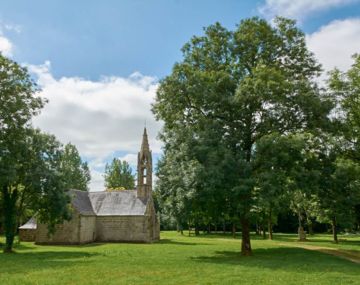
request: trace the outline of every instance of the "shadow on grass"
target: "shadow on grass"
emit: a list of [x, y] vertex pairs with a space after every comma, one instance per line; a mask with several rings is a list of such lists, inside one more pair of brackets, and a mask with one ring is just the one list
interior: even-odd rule
[[83, 262], [92, 262], [88, 259], [99, 254], [95, 253], [91, 253], [82, 251], [48, 251], [32, 252], [28, 251], [26, 252], [16, 252], [9, 254], [0, 254], [0, 265], [1, 263], [0, 272], [5, 269], [4, 273], [24, 273], [38, 270], [42, 270], [48, 268], [59, 268], [73, 266], [78, 265]]
[[208, 245], [202, 242], [200, 243], [187, 242], [183, 242], [170, 239], [160, 239], [159, 244], [169, 244], [180, 245], [189, 246], [204, 245]]
[[[210, 234], [206, 233], [202, 233], [197, 236], [191, 236], [188, 238], [207, 239], [218, 239], [241, 240], [241, 232], [237, 232], [235, 238], [231, 234], [227, 233], [226, 234], [220, 233], [212, 233]], [[273, 237], [274, 237], [274, 241], [291, 242], [298, 242], [297, 234], [293, 234], [275, 233]], [[308, 240], [303, 244], [310, 243], [327, 243], [332, 244], [332, 239], [331, 235], [327, 238], [320, 237], [316, 235], [308, 235], [307, 238]], [[353, 240], [354, 237], [339, 236], [339, 244], [354, 246], [360, 246], [360, 240]], [[264, 241], [268, 240], [268, 236], [264, 239], [261, 235], [257, 235], [253, 233], [251, 236], [251, 240], [255, 240]]]
[[[292, 234], [278, 234], [274, 235], [274, 241], [291, 242], [298, 242], [297, 236]], [[305, 244], [309, 242], [310, 243], [329, 243], [329, 244], [333, 243], [332, 238], [331, 239], [330, 235], [328, 239], [314, 235], [313, 236], [309, 235], [307, 237], [307, 241], [303, 242]], [[339, 236], [339, 244], [353, 246], [360, 246], [360, 240], [352, 240], [353, 237], [349, 237], [349, 238], [341, 236], [340, 238]]]
[[192, 260], [202, 263], [225, 264], [233, 266], [242, 266], [262, 269], [281, 270], [291, 272], [302, 272], [306, 273], [313, 272], [334, 272], [345, 273], [351, 275], [360, 275], [360, 269], [359, 265], [350, 261], [346, 260], [320, 252], [310, 251], [299, 248], [280, 248], [256, 249], [253, 250], [253, 256], [249, 257], [241, 256], [240, 251], [216, 251], [215, 255], [192, 257]]

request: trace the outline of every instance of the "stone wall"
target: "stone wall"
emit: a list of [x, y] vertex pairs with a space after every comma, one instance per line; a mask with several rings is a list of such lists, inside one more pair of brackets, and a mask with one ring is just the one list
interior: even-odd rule
[[141, 242], [152, 242], [151, 233], [149, 229], [149, 216], [97, 216], [96, 221], [96, 241], [112, 241]]
[[80, 224], [80, 217], [78, 213], [74, 213], [72, 218], [70, 221], [66, 221], [62, 224], [56, 226], [55, 234], [48, 236], [48, 229], [46, 224], [38, 223], [37, 227], [36, 236], [35, 240], [36, 244], [80, 244], [80, 230], [79, 232]]
[[96, 236], [96, 217], [94, 216], [81, 216], [80, 219], [80, 242], [83, 243], [87, 243], [92, 242], [95, 240]]
[[35, 241], [36, 233], [36, 229], [19, 229], [19, 237], [20, 241], [26, 241], [31, 242]]

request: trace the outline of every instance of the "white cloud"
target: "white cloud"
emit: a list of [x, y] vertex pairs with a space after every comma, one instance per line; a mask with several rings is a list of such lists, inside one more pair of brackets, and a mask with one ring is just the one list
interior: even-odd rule
[[104, 162], [117, 151], [128, 153], [124, 158], [133, 163], [133, 153], [137, 153], [140, 147], [145, 119], [146, 121], [150, 146], [155, 153], [160, 152], [161, 143], [155, 139], [162, 124], [155, 121], [154, 117], [150, 110], [158, 86], [155, 78], [135, 73], [126, 78], [120, 77], [103, 77], [99, 80], [93, 81], [77, 77], [63, 77], [59, 79], [54, 78], [50, 71], [50, 62], [38, 66], [28, 65], [30, 71], [36, 75], [42, 91], [40, 95], [49, 99], [49, 103], [45, 106], [40, 115], [34, 119], [34, 125], [45, 131], [53, 134], [64, 143], [70, 142], [76, 145], [81, 155], [87, 157], [92, 174], [91, 190], [103, 190], [103, 178], [99, 169], [104, 168]]
[[5, 56], [11, 56], [12, 54], [13, 46], [11, 42], [5, 37], [0, 34], [0, 52]]
[[350, 18], [352, 19], [336, 20], [322, 27], [314, 33], [307, 35], [306, 39], [308, 47], [314, 53], [316, 57], [323, 66], [325, 71], [330, 71], [336, 67], [343, 71], [347, 70], [353, 62], [351, 56], [355, 53], [360, 53], [360, 18]]
[[137, 164], [138, 155], [133, 153], [130, 153], [126, 154], [126, 155], [119, 158], [120, 160], [128, 162], [129, 164], [133, 169], [134, 170], [136, 170]]
[[18, 33], [20, 32], [20, 27], [18, 26], [7, 24], [0, 22], [0, 53], [5, 56], [10, 57], [14, 54], [13, 53], [14, 45], [4, 33], [4, 30], [10, 31], [14, 31]]
[[104, 189], [104, 173], [96, 170], [95, 169], [91, 169], [91, 181], [89, 187], [91, 192], [92, 191], [103, 191]]
[[264, 5], [260, 6], [258, 10], [263, 15], [271, 19], [272, 18], [277, 15], [296, 19], [300, 20], [311, 14], [332, 8], [341, 6], [357, 2], [360, 0], [266, 0]]

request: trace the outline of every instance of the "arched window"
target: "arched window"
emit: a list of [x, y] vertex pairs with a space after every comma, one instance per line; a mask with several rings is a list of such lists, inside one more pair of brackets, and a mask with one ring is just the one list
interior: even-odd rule
[[146, 184], [147, 180], [147, 169], [145, 168], [143, 168], [143, 184]]

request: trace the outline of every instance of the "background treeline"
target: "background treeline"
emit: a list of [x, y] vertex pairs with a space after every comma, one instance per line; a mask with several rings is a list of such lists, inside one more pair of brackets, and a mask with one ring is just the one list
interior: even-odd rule
[[164, 153], [157, 167], [158, 180], [155, 193], [163, 227], [183, 229], [194, 226], [196, 233], [201, 229], [240, 229], [242, 236], [242, 254], [251, 255], [250, 231], [267, 232], [272, 239], [273, 229], [299, 231], [299, 239], [305, 239], [304, 227], [310, 234], [314, 229], [325, 230], [324, 224], [331, 228], [336, 243], [338, 229], [350, 231], [359, 230], [360, 190], [359, 146], [360, 124], [360, 56], [354, 54], [354, 64], [348, 72], [332, 71], [327, 82], [320, 82], [319, 77], [323, 71], [313, 54], [307, 49], [304, 33], [297, 28], [294, 21], [278, 17], [272, 25], [258, 17], [241, 21], [235, 31], [229, 31], [218, 23], [204, 29], [204, 35], [193, 37], [183, 48], [183, 60], [175, 64], [171, 74], [161, 81], [153, 108], [156, 118], [165, 122], [160, 137], [164, 143]]
[[53, 231], [55, 225], [71, 218], [71, 211], [69, 207], [69, 197], [66, 192], [70, 189], [87, 190], [90, 179], [90, 174], [87, 164], [82, 161], [76, 147], [70, 143], [64, 146], [52, 135], [42, 132], [38, 129], [33, 128], [31, 121], [32, 117], [38, 114], [47, 100], [38, 96], [39, 89], [30, 76], [27, 70], [8, 58], [3, 57], [0, 52], [0, 230], [5, 232], [6, 241], [4, 252], [11, 252], [17, 228], [31, 216], [36, 215], [36, 220], [49, 224], [49, 232]]

